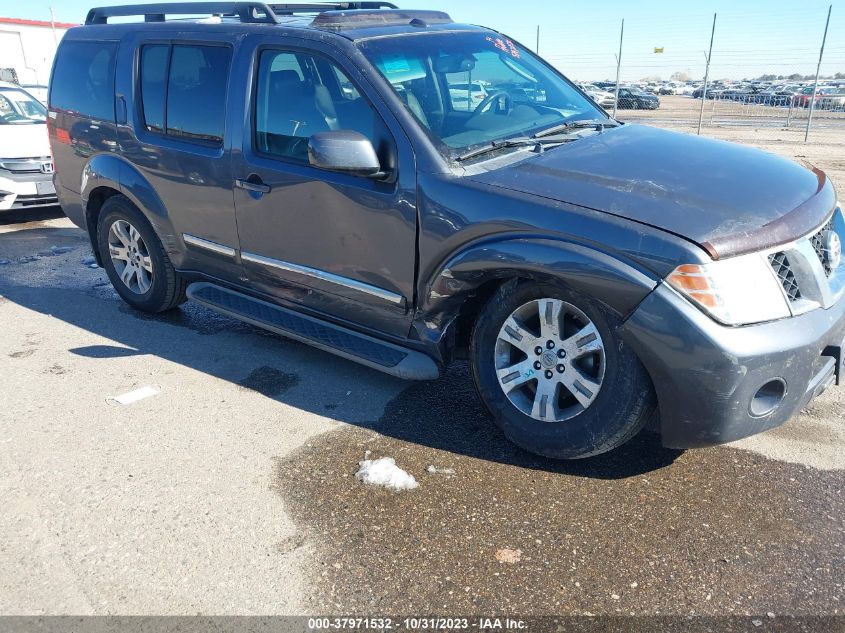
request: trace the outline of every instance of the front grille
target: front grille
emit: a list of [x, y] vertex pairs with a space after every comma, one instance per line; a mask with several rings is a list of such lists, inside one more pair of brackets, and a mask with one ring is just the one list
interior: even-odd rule
[[825, 272], [828, 278], [832, 275], [833, 271], [830, 260], [827, 256], [826, 247], [826, 243], [828, 232], [833, 230], [833, 219], [831, 219], [824, 227], [811, 238], [812, 245], [816, 253], [824, 267]]
[[8, 159], [0, 163], [0, 167], [15, 174], [34, 173], [38, 173], [42, 171], [42, 164], [51, 160], [48, 156], [41, 158], [30, 158]]
[[802, 295], [794, 273], [793, 273], [789, 259], [786, 253], [782, 252], [778, 252], [769, 256], [769, 260], [772, 267], [779, 279], [790, 302], [798, 302], [802, 297]]

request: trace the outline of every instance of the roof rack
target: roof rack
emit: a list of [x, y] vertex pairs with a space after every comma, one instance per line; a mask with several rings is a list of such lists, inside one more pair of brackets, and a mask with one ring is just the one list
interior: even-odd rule
[[361, 10], [341, 11], [327, 11], [319, 14], [312, 22], [312, 26], [327, 29], [351, 29], [381, 26], [388, 26], [409, 25], [417, 27], [426, 27], [433, 24], [449, 24], [454, 23], [448, 13], [439, 11], [423, 10], [406, 10], [390, 9], [374, 11]]
[[107, 24], [110, 17], [144, 16], [146, 22], [164, 22], [167, 15], [214, 15], [238, 17], [241, 22], [252, 23], [278, 24], [279, 21], [272, 9], [262, 2], [243, 1], [233, 2], [187, 2], [144, 4], [94, 8], [89, 11], [85, 21], [85, 25]]
[[269, 3], [269, 6], [277, 16], [290, 16], [304, 14], [317, 14], [329, 11], [368, 10], [391, 9], [398, 9], [396, 5], [390, 2], [374, 1], [352, 1], [348, 2], [323, 2], [307, 4], [299, 3]]

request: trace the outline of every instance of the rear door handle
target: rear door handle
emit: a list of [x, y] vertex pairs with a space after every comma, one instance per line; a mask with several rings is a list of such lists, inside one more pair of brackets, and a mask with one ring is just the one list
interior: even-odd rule
[[265, 194], [271, 192], [271, 187], [261, 182], [255, 182], [252, 180], [236, 179], [235, 182], [236, 187], [251, 192]]

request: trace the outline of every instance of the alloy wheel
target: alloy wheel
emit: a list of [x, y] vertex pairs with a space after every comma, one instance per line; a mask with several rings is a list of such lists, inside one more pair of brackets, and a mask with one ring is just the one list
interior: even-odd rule
[[147, 245], [138, 230], [128, 222], [124, 220], [117, 220], [111, 225], [108, 235], [109, 254], [115, 270], [121, 281], [131, 292], [141, 295], [146, 294], [151, 288], [154, 274], [152, 260]]
[[543, 298], [528, 302], [514, 311], [501, 327], [495, 346], [495, 367], [499, 384], [509, 401], [524, 414], [541, 422], [562, 422], [577, 416], [591, 406], [600, 392], [605, 372], [605, 348], [599, 331], [590, 319], [578, 308], [559, 299]]

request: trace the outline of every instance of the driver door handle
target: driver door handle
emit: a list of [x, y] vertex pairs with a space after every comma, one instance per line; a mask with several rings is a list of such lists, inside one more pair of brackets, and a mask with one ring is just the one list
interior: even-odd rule
[[257, 182], [252, 179], [248, 180], [242, 179], [236, 179], [235, 182], [236, 187], [251, 192], [265, 194], [271, 192], [271, 186], [265, 184], [259, 180]]

